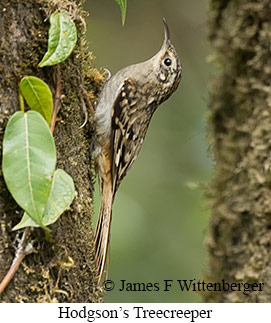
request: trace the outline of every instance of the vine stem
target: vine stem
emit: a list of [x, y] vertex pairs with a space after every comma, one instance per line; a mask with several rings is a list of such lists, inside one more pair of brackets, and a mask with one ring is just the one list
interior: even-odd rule
[[57, 115], [60, 109], [61, 105], [60, 106], [61, 98], [61, 73], [59, 64], [57, 64], [56, 67], [56, 90], [54, 103], [54, 107], [51, 121], [50, 130], [52, 134], [53, 134], [55, 126]]
[[21, 92], [21, 90], [19, 90], [19, 99], [20, 109], [23, 113], [25, 111], [24, 106], [24, 101], [23, 96]]
[[21, 239], [18, 246], [15, 256], [11, 265], [8, 271], [3, 279], [0, 284], [0, 294], [2, 293], [14, 276], [20, 265], [25, 256], [30, 253], [33, 252], [33, 248], [31, 244], [27, 244], [27, 239], [30, 231], [30, 227], [26, 227], [24, 231]]

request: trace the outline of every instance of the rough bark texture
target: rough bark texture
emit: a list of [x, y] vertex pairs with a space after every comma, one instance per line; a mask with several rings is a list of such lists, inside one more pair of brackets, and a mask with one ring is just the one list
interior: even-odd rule
[[271, 296], [271, 115], [271, 58], [270, 51], [271, 29], [271, 0], [210, 0], [209, 25], [210, 39], [215, 51], [214, 58], [220, 68], [220, 73], [215, 77], [210, 90], [210, 124], [211, 136], [214, 140], [211, 150], [217, 165], [210, 195], [213, 200], [213, 214], [210, 221], [210, 230], [207, 240], [210, 257], [210, 271], [211, 279], [216, 282], [224, 279], [228, 282], [264, 283], [263, 292], [252, 292], [247, 296], [237, 291], [221, 292], [205, 295], [205, 300], [221, 302], [271, 302]]
[[[79, 69], [83, 79], [83, 84], [91, 97], [96, 97], [102, 78], [98, 71], [91, 67], [92, 58], [86, 45], [84, 34], [84, 13], [81, 7], [83, 1], [52, 0], [48, 1], [36, 0], [1, 0], [0, 7], [0, 141], [2, 142], [4, 130], [9, 117], [19, 108], [18, 95], [18, 80], [25, 75], [35, 75], [46, 81], [54, 92], [55, 84], [53, 67], [40, 68], [36, 67], [46, 51], [50, 14], [57, 9], [67, 10], [73, 17], [78, 29], [79, 37], [76, 48], [71, 57], [60, 65], [62, 77], [62, 105], [54, 135], [57, 149], [58, 167], [66, 170], [74, 178], [76, 189], [76, 197], [69, 211], [64, 213], [56, 223], [51, 226], [51, 239], [47, 240], [42, 229], [35, 229], [31, 231], [31, 239], [35, 247], [35, 252], [26, 257], [12, 281], [0, 297], [1, 302], [85, 302], [89, 301], [96, 302], [100, 300], [100, 292], [93, 283], [94, 264], [93, 260], [92, 229], [91, 217], [92, 213], [92, 173], [90, 155], [90, 126], [79, 128], [84, 120], [84, 114], [81, 108], [77, 74]], [[22, 232], [12, 232], [11, 228], [18, 222], [22, 214], [22, 210], [17, 206], [7, 190], [0, 169], [0, 281], [6, 273], [14, 257], [18, 237]]]

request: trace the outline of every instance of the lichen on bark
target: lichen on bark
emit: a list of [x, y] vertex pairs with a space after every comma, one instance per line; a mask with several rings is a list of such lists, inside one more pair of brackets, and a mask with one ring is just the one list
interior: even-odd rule
[[[62, 101], [59, 116], [54, 135], [57, 149], [58, 167], [66, 170], [74, 179], [76, 190], [76, 198], [68, 211], [64, 213], [56, 223], [50, 227], [51, 231], [51, 239], [46, 238], [43, 229], [32, 229], [30, 238], [34, 245], [36, 251], [25, 258], [14, 278], [0, 297], [1, 302], [96, 302], [101, 301], [101, 291], [96, 287], [93, 277], [95, 270], [93, 255], [92, 217], [93, 211], [92, 206], [93, 172], [90, 151], [92, 130], [90, 122], [85, 128], [80, 128], [84, 120], [84, 114], [81, 108], [80, 94], [78, 82], [81, 82], [91, 98], [96, 98], [102, 84], [103, 76], [93, 65], [93, 57], [87, 45], [85, 37], [85, 27], [84, 18], [86, 14], [82, 8], [83, 1], [53, 0], [48, 1], [40, 0], [17, 0], [11, 1], [1, 0], [0, 7], [0, 139], [1, 143], [5, 127], [10, 116], [19, 109], [18, 92], [18, 82], [24, 75], [35, 75], [44, 80], [50, 87], [53, 92], [55, 87], [54, 67], [47, 67], [42, 69], [37, 67], [47, 48], [47, 42], [50, 14], [57, 10], [65, 10], [72, 15], [78, 30], [78, 41], [75, 49], [70, 58], [60, 65], [62, 81]], [[4, 183], [1, 168], [0, 171], [0, 281], [6, 273], [14, 257], [18, 237], [21, 233], [11, 231], [12, 227], [17, 223], [22, 215], [22, 211], [16, 204], [10, 195]], [[3, 149], [0, 145], [0, 154]]]
[[215, 52], [212, 57], [219, 71], [215, 76], [210, 87], [210, 97], [209, 136], [212, 141], [210, 150], [215, 160], [215, 173], [211, 187], [208, 192], [212, 205], [213, 212], [210, 220], [209, 232], [206, 240], [210, 258], [210, 280], [215, 281], [224, 280], [230, 282], [264, 283], [263, 291], [253, 292], [247, 295], [237, 291], [224, 291], [205, 295], [205, 300], [221, 302], [271, 302], [271, 254], [270, 250], [271, 240], [271, 98], [270, 94], [271, 64], [270, 45], [271, 33], [271, 4], [269, 0], [250, 1], [246, 0], [209, 0], [209, 37]]

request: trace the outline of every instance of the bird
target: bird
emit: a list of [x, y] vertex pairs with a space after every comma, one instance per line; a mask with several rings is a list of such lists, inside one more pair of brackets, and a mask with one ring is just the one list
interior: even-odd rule
[[116, 193], [120, 184], [139, 154], [152, 116], [159, 105], [170, 97], [177, 88], [182, 78], [182, 68], [179, 57], [175, 48], [171, 42], [169, 28], [165, 18], [163, 18], [164, 32], [164, 40], [161, 49], [151, 58], [143, 62], [128, 66], [120, 70], [107, 81], [98, 98], [94, 119], [95, 134], [94, 145], [94, 160], [96, 172], [98, 176], [99, 184], [102, 195], [100, 210], [94, 234], [95, 260], [97, 272], [97, 281], [100, 285], [108, 261], [111, 223], [112, 219], [112, 208]]

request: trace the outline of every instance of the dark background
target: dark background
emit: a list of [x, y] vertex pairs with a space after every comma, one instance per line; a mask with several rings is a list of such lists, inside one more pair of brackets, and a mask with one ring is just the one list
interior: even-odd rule
[[[206, 132], [207, 105], [206, 103], [209, 68], [207, 61], [209, 50], [206, 34], [206, 1], [196, 0], [128, 0], [127, 15], [125, 26], [121, 27], [120, 9], [114, 0], [94, 0], [87, 2], [85, 8], [90, 14], [88, 21], [88, 38], [91, 50], [96, 57], [95, 66], [108, 68], [113, 74], [124, 66], [143, 61], [154, 55], [159, 50], [163, 40], [162, 16], [166, 18], [170, 28], [172, 42], [180, 56], [183, 67], [183, 80], [176, 93], [157, 110], [153, 118], [140, 155], [119, 189], [114, 206], [111, 237], [109, 278], [115, 282], [116, 288], [105, 296], [105, 302], [193, 302], [200, 301], [202, 297], [194, 292], [181, 292], [176, 282], [170, 292], [162, 292], [164, 279], [191, 279], [202, 280], [207, 270], [207, 256], [204, 244], [204, 236], [207, 226], [209, 212], [207, 203], [204, 197], [204, 186], [208, 183], [211, 173], [211, 162], [207, 155]], [[131, 292], [119, 292], [120, 280], [131, 282], [160, 283], [161, 291]], [[100, 198], [97, 192], [95, 200], [96, 215], [98, 213]]]

